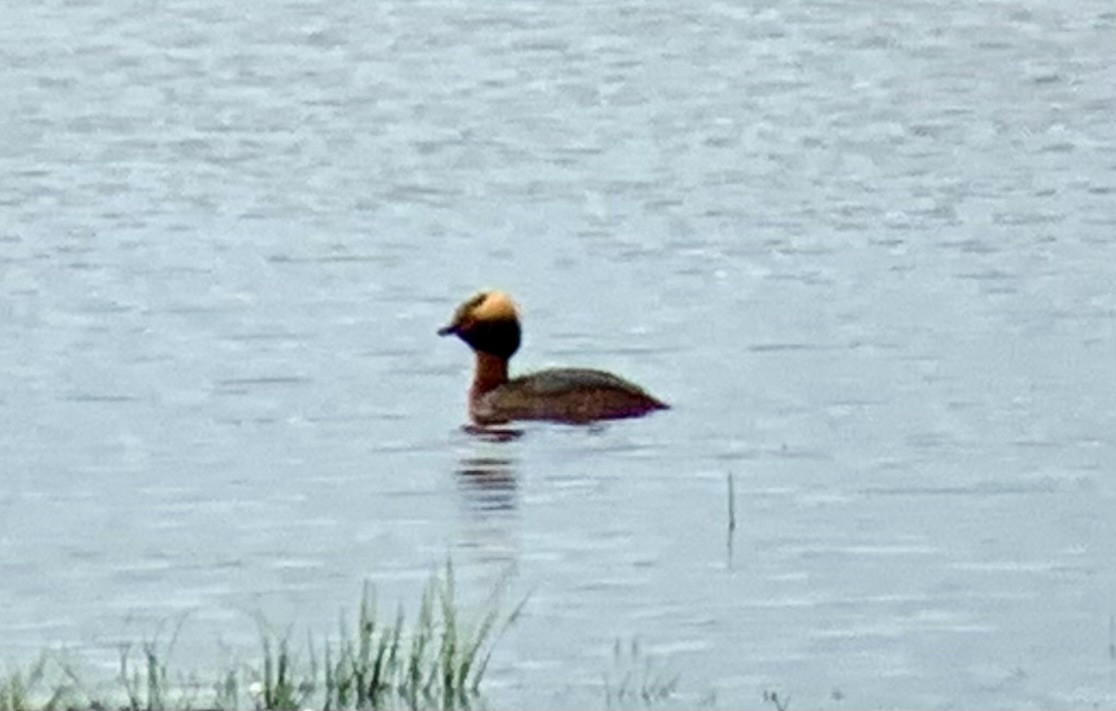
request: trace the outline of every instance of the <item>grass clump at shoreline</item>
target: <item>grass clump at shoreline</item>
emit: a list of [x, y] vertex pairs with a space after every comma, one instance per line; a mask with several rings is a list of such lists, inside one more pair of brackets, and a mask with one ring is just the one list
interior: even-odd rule
[[423, 591], [416, 616], [409, 620], [401, 604], [393, 617], [382, 618], [376, 604], [375, 588], [366, 582], [355, 620], [341, 619], [337, 638], [317, 645], [309, 638], [304, 649], [294, 649], [288, 632], [278, 633], [261, 620], [259, 656], [217, 673], [216, 681], [206, 684], [195, 674], [187, 676], [170, 670], [168, 661], [178, 632], [165, 648], [153, 642], [121, 647], [120, 671], [113, 686], [101, 692], [90, 692], [65, 655], [46, 653], [24, 670], [8, 668], [0, 677], [0, 711], [46, 711], [76, 709], [151, 711], [158, 709], [297, 709], [464, 708], [475, 704], [496, 641], [518, 617], [526, 599], [507, 615], [501, 615], [498, 592], [494, 593], [481, 617], [475, 621], [463, 619], [456, 593], [452, 566], [447, 562], [443, 574], [433, 574]]
[[447, 566], [445, 578], [432, 580], [423, 593], [417, 618], [407, 632], [404, 612], [401, 607], [392, 620], [379, 622], [373, 589], [366, 585], [355, 629], [348, 628], [342, 620], [340, 641], [336, 648], [326, 647], [323, 709], [378, 708], [388, 699], [402, 700], [411, 708], [432, 704], [443, 708], [464, 705], [477, 694], [492, 652], [492, 643], [517, 616], [522, 604], [497, 628], [499, 621], [498, 607], [492, 604], [476, 625], [463, 624], [459, 617], [452, 567]]
[[[51, 671], [50, 667], [51, 655], [43, 654], [24, 671], [8, 669], [0, 679], [0, 711], [18, 711], [29, 708], [41, 708], [50, 709], [59, 708], [68, 693], [68, 685], [63, 683], [55, 685], [47, 694], [46, 680]], [[38, 706], [32, 706], [36, 698], [42, 699]]]
[[612, 672], [605, 675], [603, 679], [606, 709], [626, 709], [634, 705], [649, 709], [658, 704], [668, 701], [676, 692], [680, 677], [657, 663], [655, 659], [644, 653], [637, 639], [632, 639], [627, 645], [617, 638], [612, 649]]

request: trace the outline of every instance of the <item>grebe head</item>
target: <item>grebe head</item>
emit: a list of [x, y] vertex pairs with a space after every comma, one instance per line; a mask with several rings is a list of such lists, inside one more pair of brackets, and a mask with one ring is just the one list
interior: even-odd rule
[[480, 292], [459, 306], [455, 312], [451, 323], [437, 331], [440, 336], [457, 335], [475, 351], [490, 354], [508, 360], [519, 348], [521, 337], [521, 330], [515, 305], [506, 293], [494, 290]]

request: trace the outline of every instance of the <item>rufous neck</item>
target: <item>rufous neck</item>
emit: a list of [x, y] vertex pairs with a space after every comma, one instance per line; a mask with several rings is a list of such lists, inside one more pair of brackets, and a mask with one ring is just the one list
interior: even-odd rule
[[508, 378], [508, 363], [507, 359], [491, 354], [478, 351], [476, 355], [476, 364], [472, 388], [474, 396], [482, 395], [507, 382]]

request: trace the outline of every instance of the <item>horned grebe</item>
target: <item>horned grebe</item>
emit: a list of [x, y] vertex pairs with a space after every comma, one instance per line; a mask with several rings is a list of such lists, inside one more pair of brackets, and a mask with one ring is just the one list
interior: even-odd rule
[[652, 411], [670, 407], [633, 383], [604, 371], [576, 368], [559, 368], [543, 370], [508, 380], [508, 361], [520, 346], [521, 330], [515, 305], [507, 294], [499, 291], [485, 291], [475, 295], [457, 309], [450, 324], [438, 331], [441, 336], [456, 335], [469, 345], [476, 354], [476, 366], [469, 398], [470, 417], [478, 424], [494, 424], [517, 420], [546, 420], [575, 423], [643, 416]]

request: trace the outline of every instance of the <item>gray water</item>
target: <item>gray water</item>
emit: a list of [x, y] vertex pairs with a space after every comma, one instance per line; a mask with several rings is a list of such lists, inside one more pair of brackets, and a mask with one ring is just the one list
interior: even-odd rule
[[[603, 707], [617, 639], [679, 680], [675, 704], [759, 707], [770, 690], [798, 707], [1112, 707], [1116, 702], [1116, 146], [1115, 13], [1109, 0], [673, 2], [268, 2], [46, 2], [6, 5], [0, 41], [0, 661], [23, 663], [45, 648], [69, 648], [111, 678], [120, 641], [150, 639], [184, 618], [173, 664], [202, 670], [257, 647], [255, 616], [325, 635], [371, 580], [386, 607], [414, 602], [432, 570], [451, 558], [464, 597], [480, 602], [502, 578], [527, 606], [498, 646], [484, 686], [489, 707]], [[508, 289], [522, 305], [527, 341], [512, 366], [589, 365], [625, 374], [675, 406], [653, 417], [592, 428], [531, 425], [515, 440], [495, 443], [462, 431], [471, 357], [464, 345], [434, 336], [458, 302], [485, 285]], [[728, 475], [734, 480], [736, 531], [728, 533]]]

